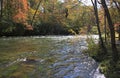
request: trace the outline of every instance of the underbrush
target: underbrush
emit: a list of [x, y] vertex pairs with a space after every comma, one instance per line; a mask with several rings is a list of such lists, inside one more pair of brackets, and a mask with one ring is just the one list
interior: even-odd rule
[[[107, 47], [107, 51], [109, 51], [105, 54], [103, 54], [103, 52], [101, 48], [100, 47], [99, 43], [97, 44], [95, 43], [93, 39], [89, 39], [87, 40], [88, 44], [88, 49], [84, 50], [85, 54], [86, 53], [94, 59], [99, 63], [100, 72], [105, 74], [106, 78], [120, 78], [120, 60], [119, 58], [117, 63], [116, 63], [112, 61], [112, 51], [110, 46], [108, 44]], [[120, 53], [120, 49], [118, 45], [118, 50]]]
[[2, 21], [1, 23], [0, 21], [0, 36], [20, 36], [24, 34], [25, 30], [24, 26], [25, 27], [24, 25], [20, 23], [10, 22], [6, 21]]

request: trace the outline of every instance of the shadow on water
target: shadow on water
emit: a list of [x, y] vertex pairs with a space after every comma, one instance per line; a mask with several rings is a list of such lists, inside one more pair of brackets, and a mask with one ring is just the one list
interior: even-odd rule
[[82, 49], [86, 49], [87, 48], [87, 44], [85, 40], [87, 38], [85, 37], [77, 36], [79, 37], [73, 36], [50, 36], [44, 37], [46, 36], [39, 37], [35, 36], [37, 37], [24, 37], [6, 38], [0, 38], [0, 69], [0, 78], [106, 78], [102, 75], [104, 74], [100, 74], [97, 68], [98, 68], [98, 65], [93, 59], [86, 55], [82, 53]]

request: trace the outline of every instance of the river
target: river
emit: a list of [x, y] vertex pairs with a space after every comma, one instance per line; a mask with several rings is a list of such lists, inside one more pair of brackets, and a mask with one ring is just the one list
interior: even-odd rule
[[[87, 49], [87, 44], [86, 40], [87, 36], [39, 36], [36, 36], [32, 37], [10, 37], [8, 38], [4, 37], [0, 38], [0, 78], [105, 78], [105, 76], [99, 72], [98, 63], [96, 63], [94, 59], [83, 53], [81, 52], [85, 49]], [[98, 39], [98, 36], [91, 36], [96, 40]]]

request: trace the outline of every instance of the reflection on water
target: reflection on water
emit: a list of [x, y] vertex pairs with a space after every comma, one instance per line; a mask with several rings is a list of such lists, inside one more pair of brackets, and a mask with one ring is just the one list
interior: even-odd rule
[[[85, 40], [88, 37], [86, 36], [44, 36], [40, 37], [36, 36], [37, 37], [23, 37], [5, 38], [0, 38], [0, 74], [0, 78], [105, 78], [104, 75], [99, 73], [98, 68], [97, 70], [98, 65], [94, 60], [81, 52], [82, 50], [87, 48], [87, 44]], [[97, 39], [98, 39], [98, 36], [93, 36]]]

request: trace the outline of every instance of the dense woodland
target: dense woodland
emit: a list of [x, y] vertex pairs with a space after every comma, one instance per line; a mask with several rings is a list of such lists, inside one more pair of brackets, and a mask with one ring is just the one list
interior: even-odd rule
[[[74, 35], [81, 34], [79, 35], [88, 34], [98, 34], [99, 36], [99, 47], [97, 52], [93, 54], [90, 53], [92, 57], [101, 62], [102, 61], [106, 61], [107, 59], [107, 64], [103, 63], [103, 67], [107, 65], [108, 70], [107, 73], [105, 71], [105, 74], [114, 74], [111, 78], [120, 78], [120, 76], [116, 76], [120, 73], [119, 68], [120, 70], [119, 57], [119, 45], [120, 44], [116, 45], [116, 41], [120, 41], [120, 0], [90, 0], [94, 6], [90, 5], [91, 6], [84, 4], [86, 3], [80, 2], [83, 0], [64, 0], [64, 3], [59, 0], [1, 0], [0, 3], [0, 36], [19, 36], [48, 35]], [[93, 47], [89, 48], [92, 49], [96, 49]], [[108, 63], [108, 59], [110, 60], [109, 65]], [[115, 73], [111, 72], [115, 71]], [[114, 69], [111, 68], [114, 67]], [[109, 76], [107, 77], [110, 78]]]
[[[58, 0], [20, 0], [16, 1], [12, 0], [1, 0], [1, 10], [0, 17], [1, 15], [0, 22], [0, 36], [13, 36], [36, 35], [64, 35], [73, 34], [71, 35], [80, 34], [86, 34], [90, 32], [90, 33], [94, 34], [98, 34], [96, 23], [95, 19], [96, 19], [93, 6], [89, 6], [82, 2], [78, 0], [66, 0], [63, 2], [62, 2]], [[109, 6], [108, 10], [109, 9], [113, 23], [113, 24], [117, 24], [115, 25], [118, 26], [120, 20], [119, 17], [120, 17], [119, 12], [119, 1], [114, 1], [110, 0], [112, 1], [107, 1], [107, 5]], [[101, 33], [105, 33], [109, 34], [108, 25], [107, 21], [106, 24], [105, 23], [106, 16], [104, 12], [104, 6], [103, 8], [101, 4], [99, 4], [98, 12], [97, 17], [98, 15], [99, 24], [100, 22]], [[118, 28], [116, 27], [117, 29], [115, 30], [118, 30]], [[106, 26], [105, 28], [104, 23]]]
[[[0, 36], [13, 36], [36, 35], [60, 35], [77, 34], [86, 33], [86, 29], [87, 30], [89, 31], [92, 26], [95, 26], [95, 22], [94, 11], [92, 6], [88, 6], [84, 4], [83, 5], [80, 1], [74, 0], [65, 0], [65, 2], [62, 2], [58, 0], [19, 0], [15, 1], [7, 0], [2, 0], [1, 3], [1, 20], [0, 24], [1, 24], [0, 32]], [[95, 31], [93, 31], [93, 33], [98, 33]]]

